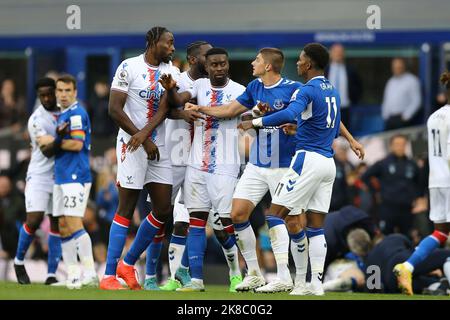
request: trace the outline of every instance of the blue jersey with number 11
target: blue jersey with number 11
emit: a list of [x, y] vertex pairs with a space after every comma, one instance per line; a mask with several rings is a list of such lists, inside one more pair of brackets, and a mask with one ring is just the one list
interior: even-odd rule
[[263, 126], [272, 125], [279, 125], [297, 119], [296, 150], [303, 150], [316, 152], [326, 157], [332, 157], [334, 153], [332, 146], [333, 140], [339, 135], [340, 119], [340, 97], [338, 92], [325, 77], [319, 76], [311, 79], [299, 89], [295, 91], [287, 108], [275, 114], [264, 117], [262, 121]]

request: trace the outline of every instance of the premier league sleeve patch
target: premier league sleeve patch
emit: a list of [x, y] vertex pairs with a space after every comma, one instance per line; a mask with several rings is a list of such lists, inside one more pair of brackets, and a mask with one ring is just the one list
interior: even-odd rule
[[70, 117], [70, 129], [73, 130], [81, 130], [82, 128], [82, 119], [81, 115], [75, 115]]

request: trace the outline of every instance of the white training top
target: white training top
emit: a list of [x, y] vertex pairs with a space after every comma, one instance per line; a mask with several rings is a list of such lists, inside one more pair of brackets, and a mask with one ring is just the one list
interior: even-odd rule
[[[166, 119], [166, 145], [172, 165], [177, 166], [186, 166], [188, 161], [189, 154], [191, 147], [193, 135], [193, 125], [181, 119]], [[194, 80], [189, 75], [187, 71], [181, 73], [177, 86], [179, 88], [178, 92], [184, 92], [193, 88]], [[184, 106], [179, 106], [180, 110], [184, 108]]]
[[48, 135], [56, 137], [57, 119], [60, 111], [51, 112], [47, 111], [41, 104], [31, 115], [28, 121], [28, 129], [30, 137], [32, 150], [31, 158], [27, 172], [27, 179], [32, 176], [37, 175], [47, 177], [52, 180], [54, 179], [54, 157], [48, 158], [42, 153], [37, 142], [37, 138]]
[[[190, 166], [206, 172], [218, 174], [229, 175], [234, 177], [238, 176], [241, 163], [238, 150], [238, 131], [237, 126], [239, 117], [224, 119], [219, 119], [207, 115], [205, 120], [196, 121], [194, 128], [194, 138], [188, 164]], [[191, 94], [191, 98], [196, 98], [198, 105], [216, 107], [229, 103], [234, 100], [245, 91], [245, 87], [229, 79], [225, 87], [212, 87], [209, 79], [203, 78], [195, 81], [192, 89], [188, 90]]]
[[[124, 108], [125, 112], [136, 127], [140, 130], [151, 120], [153, 116], [158, 110], [160, 98], [165, 89], [162, 86], [158, 81], [162, 74], [171, 74], [174, 80], [178, 82], [179, 76], [179, 70], [170, 63], [162, 63], [158, 66], [153, 66], [145, 62], [143, 53], [141, 55], [124, 60], [118, 67], [111, 85], [111, 89], [121, 91], [127, 93], [128, 95]], [[163, 146], [165, 143], [165, 120], [153, 131], [151, 138], [153, 142], [158, 146]], [[123, 129], [119, 129], [119, 136], [128, 135]]]
[[449, 166], [450, 156], [449, 152], [450, 150], [450, 105], [448, 104], [435, 111], [430, 117], [427, 122], [428, 138], [428, 152], [430, 173], [429, 174], [429, 188], [446, 188], [450, 187], [450, 170]]

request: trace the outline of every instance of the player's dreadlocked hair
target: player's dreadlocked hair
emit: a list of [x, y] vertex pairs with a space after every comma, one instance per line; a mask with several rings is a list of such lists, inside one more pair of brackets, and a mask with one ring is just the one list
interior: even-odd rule
[[310, 43], [305, 46], [303, 50], [306, 55], [313, 61], [314, 68], [320, 70], [324, 70], [327, 66], [329, 62], [329, 54], [327, 48], [322, 45], [323, 44], [317, 43]]
[[196, 41], [192, 43], [190, 43], [187, 47], [186, 54], [187, 54], [186, 58], [189, 59], [190, 56], [195, 56], [197, 52], [198, 49], [203, 45], [208, 45], [209, 43], [205, 41]]
[[164, 33], [169, 32], [170, 32], [167, 28], [159, 26], [155, 26], [147, 32], [146, 37], [146, 49], [147, 49], [156, 44]]

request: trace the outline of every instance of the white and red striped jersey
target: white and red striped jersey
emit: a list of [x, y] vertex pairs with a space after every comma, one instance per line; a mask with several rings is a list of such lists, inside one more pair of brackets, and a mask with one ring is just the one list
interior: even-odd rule
[[[205, 120], [196, 121], [194, 128], [194, 137], [192, 147], [189, 158], [188, 165], [203, 171], [211, 173], [229, 175], [234, 177], [238, 176], [241, 162], [238, 150], [238, 130], [237, 128], [239, 117], [227, 119], [220, 119], [207, 115]], [[188, 90], [191, 94], [191, 98], [196, 98], [198, 105], [214, 108], [227, 104], [234, 100], [245, 91], [245, 87], [229, 79], [225, 87], [213, 87], [209, 79], [203, 78], [195, 81], [192, 89]]]
[[[181, 119], [166, 119], [166, 145], [172, 165], [177, 166], [186, 166], [188, 161], [189, 154], [191, 147], [193, 135], [193, 125]], [[188, 72], [184, 71], [180, 76], [177, 82], [178, 92], [184, 92], [193, 88], [194, 80], [190, 77]], [[184, 106], [179, 106], [180, 110], [184, 108]]]
[[[162, 63], [158, 66], [153, 66], [147, 63], [144, 58], [144, 54], [124, 60], [118, 67], [112, 82], [111, 89], [127, 93], [128, 96], [124, 108], [125, 112], [133, 123], [138, 129], [142, 129], [151, 119], [158, 109], [160, 98], [164, 89], [158, 81], [162, 74], [170, 74], [177, 82], [179, 78], [179, 70], [170, 63]], [[151, 137], [154, 143], [158, 146], [163, 146], [165, 143], [165, 122], [163, 121], [153, 132]], [[119, 135], [127, 134], [123, 129], [119, 129]]]

